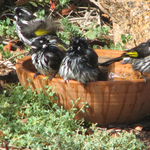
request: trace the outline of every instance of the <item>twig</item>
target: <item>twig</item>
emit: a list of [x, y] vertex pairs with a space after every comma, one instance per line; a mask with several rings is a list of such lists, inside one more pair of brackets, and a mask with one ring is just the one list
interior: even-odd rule
[[65, 19], [60, 13], [56, 12], [61, 18]]
[[[99, 13], [97, 9], [93, 9], [93, 10], [89, 12], [88, 17], [87, 15], [86, 19], [84, 23], [84, 27], [85, 26], [90, 17], [92, 13], [96, 11], [97, 12]], [[100, 19], [98, 19], [100, 25], [101, 27], [101, 24]], [[82, 33], [84, 29], [83, 27], [82, 31]], [[96, 18], [97, 18], [97, 17], [96, 16]]]
[[84, 23], [84, 27], [87, 22], [91, 14], [95, 11], [97, 11], [97, 9], [93, 9], [95, 10], [90, 11], [87, 17], [86, 18], [85, 22]]
[[11, 57], [2, 62], [0, 65], [2, 65], [6, 62], [16, 57], [27, 53], [28, 52], [25, 52], [18, 54]]
[[[89, 9], [88, 7], [75, 7], [78, 9]], [[90, 7], [90, 9], [96, 9], [95, 8], [95, 7]]]
[[100, 10], [98, 8], [97, 12], [98, 18], [98, 22], [101, 28], [101, 21]]
[[[82, 20], [86, 20], [87, 18], [85, 17], [81, 17], [79, 18], [72, 18], [67, 20], [69, 21], [73, 21]], [[91, 17], [89, 17], [89, 19], [93, 19], [98, 17], [93, 16]]]
[[[68, 22], [75, 22], [79, 20], [86, 20], [87, 18], [85, 17], [81, 17], [79, 18], [72, 18], [68, 19]], [[89, 17], [89, 19], [93, 19], [98, 17], [93, 16], [91, 17]], [[54, 23], [61, 23], [58, 21], [54, 21]]]
[[91, 0], [89, 1], [95, 4], [95, 5], [99, 7], [100, 10], [109, 16], [112, 17], [110, 13], [99, 3], [101, 2], [96, 2], [95, 0]]

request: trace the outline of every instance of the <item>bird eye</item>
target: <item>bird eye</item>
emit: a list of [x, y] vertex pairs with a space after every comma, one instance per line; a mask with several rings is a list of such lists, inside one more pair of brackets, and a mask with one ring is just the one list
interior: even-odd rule
[[77, 49], [79, 52], [81, 49], [81, 47], [79, 45]]
[[21, 14], [23, 13], [19, 13], [19, 16], [23, 15]]

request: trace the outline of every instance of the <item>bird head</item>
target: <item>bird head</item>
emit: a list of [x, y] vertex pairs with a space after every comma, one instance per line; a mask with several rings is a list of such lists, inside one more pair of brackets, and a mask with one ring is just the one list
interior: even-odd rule
[[17, 22], [19, 20], [29, 21], [35, 18], [32, 12], [30, 12], [27, 8], [23, 7], [17, 7], [14, 9], [15, 14], [15, 18]]
[[40, 37], [36, 37], [32, 42], [31, 45], [31, 49], [28, 54], [28, 55], [32, 54], [31, 55], [38, 52], [38, 51], [42, 51], [42, 49], [47, 47], [49, 43], [49, 39], [48, 41], [47, 38], [44, 36], [38, 36]]
[[80, 51], [88, 48], [88, 44], [86, 40], [84, 39], [86, 38], [78, 37], [73, 37], [71, 43], [71, 47], [72, 45], [73, 49], [77, 49], [75, 50]]

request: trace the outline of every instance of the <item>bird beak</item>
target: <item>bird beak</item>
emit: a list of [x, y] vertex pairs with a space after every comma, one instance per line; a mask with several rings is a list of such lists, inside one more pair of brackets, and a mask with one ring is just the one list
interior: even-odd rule
[[31, 46], [32, 49], [37, 49], [37, 47], [35, 46]]

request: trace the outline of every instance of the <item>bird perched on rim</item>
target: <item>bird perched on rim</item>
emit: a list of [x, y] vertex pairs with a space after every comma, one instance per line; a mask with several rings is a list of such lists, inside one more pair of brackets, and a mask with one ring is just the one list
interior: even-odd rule
[[100, 79], [101, 77], [101, 72], [98, 66], [98, 57], [96, 53], [92, 48], [88, 47], [88, 45], [85, 39], [81, 37], [74, 37], [73, 39], [72, 37], [71, 45], [68, 49], [66, 53], [66, 55], [62, 61], [58, 74], [66, 81], [68, 81], [71, 79], [78, 80], [76, 81], [80, 82], [86, 86], [87, 82], [96, 81]]
[[142, 76], [145, 80], [146, 83], [147, 79], [144, 75], [144, 73], [150, 73], [150, 39], [146, 42], [144, 42], [133, 48], [129, 50], [128, 50], [119, 57], [111, 59], [105, 62], [101, 63], [98, 64], [101, 66], [107, 66], [113, 63], [118, 61], [123, 60], [122, 63], [123, 64], [130, 63], [132, 66], [133, 70], [138, 71], [140, 72]]
[[66, 49], [67, 45], [58, 38], [56, 34], [57, 27], [56, 26], [56, 22], [54, 26], [54, 23], [52, 19], [45, 18], [45, 20], [39, 19], [35, 19], [35, 17], [32, 12], [27, 9], [28, 8], [22, 7], [16, 7], [14, 10], [15, 14], [16, 24], [16, 31], [21, 41], [22, 41], [27, 45], [31, 45], [31, 44], [35, 37], [41, 36], [45, 35], [47, 39], [51, 40], [55, 40], [55, 44], [59, 47], [63, 49]]
[[54, 45], [48, 41], [45, 37], [46, 36], [35, 37], [31, 44], [31, 49], [28, 54], [29, 55], [31, 55], [32, 62], [36, 69], [37, 69], [37, 73], [35, 73], [33, 78], [34, 78], [39, 74], [46, 75], [44, 76], [49, 76], [49, 79], [52, 79], [57, 73], [59, 69], [60, 65], [61, 62], [65, 55], [64, 52]]

